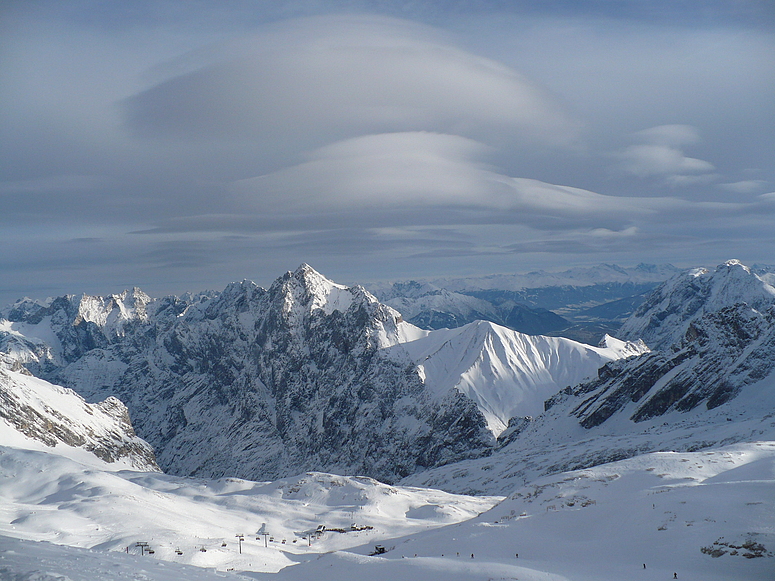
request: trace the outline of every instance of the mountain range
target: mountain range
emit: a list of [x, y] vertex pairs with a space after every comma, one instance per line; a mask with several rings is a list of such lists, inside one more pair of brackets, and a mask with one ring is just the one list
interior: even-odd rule
[[175, 474], [215, 477], [229, 475], [257, 479], [279, 478], [308, 470], [363, 474], [390, 482], [431, 467], [489, 454], [511, 417], [537, 414], [547, 396], [592, 374], [607, 361], [644, 352], [644, 345], [608, 340], [604, 347], [592, 347], [562, 338], [531, 337], [488, 322], [476, 322], [451, 330], [424, 331], [406, 322], [401, 315], [362, 288], [335, 284], [305, 264], [279, 278], [267, 291], [248, 281], [229, 285], [222, 293], [153, 300], [138, 289], [107, 297], [64, 296], [43, 304], [20, 300], [4, 312], [0, 348], [43, 379], [77, 390], [90, 401], [114, 395], [128, 404], [137, 432], [154, 447], [161, 468]]
[[[117, 549], [148, 533], [162, 558], [206, 566], [236, 565], [244, 570], [280, 571], [278, 579], [319, 577], [333, 566], [338, 578], [422, 576], [429, 578], [519, 578], [616, 579], [631, 575], [632, 560], [653, 561], [653, 552], [669, 538], [658, 573], [702, 571], [705, 579], [722, 579], [737, 570], [741, 578], [766, 579], [775, 540], [766, 516], [772, 509], [772, 442], [775, 438], [775, 288], [767, 274], [732, 259], [714, 268], [680, 271], [654, 288], [615, 334], [594, 347], [562, 337], [527, 335], [486, 320], [433, 330], [418, 328], [362, 287], [336, 284], [305, 264], [279, 278], [266, 290], [246, 280], [216, 292], [152, 299], [138, 289], [107, 297], [67, 296], [40, 302], [24, 299], [0, 312], [0, 493], [12, 518], [1, 534], [22, 538], [57, 526], [62, 544]], [[245, 560], [228, 550], [225, 527], [200, 526], [173, 514], [172, 505], [195, 514], [211, 514], [244, 528], [238, 512], [248, 510], [260, 542], [260, 515], [295, 546], [249, 549]], [[163, 498], [156, 511], [172, 524], [148, 524], [131, 533], [115, 528], [100, 514], [143, 512]], [[336, 552], [320, 561], [302, 550], [299, 539], [309, 542], [316, 516], [323, 515], [336, 525], [328, 537], [315, 528], [320, 550]], [[456, 552], [472, 550], [487, 561], [477, 568], [442, 558]], [[267, 508], [280, 497], [305, 533]], [[52, 560], [87, 563], [92, 557], [41, 548]], [[545, 547], [560, 538], [571, 553], [552, 556]], [[593, 568], [613, 545], [617, 554], [601, 571]], [[32, 550], [0, 539], [12, 556]], [[378, 540], [387, 557], [367, 557]], [[584, 543], [576, 533], [603, 527]], [[512, 561], [516, 544], [526, 565]], [[168, 579], [143, 568], [148, 579]], [[472, 519], [476, 506], [489, 512]], [[113, 494], [119, 503], [103, 504]]]

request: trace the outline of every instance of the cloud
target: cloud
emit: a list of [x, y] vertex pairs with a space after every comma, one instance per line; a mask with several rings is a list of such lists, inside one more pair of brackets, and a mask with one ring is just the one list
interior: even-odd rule
[[26, 194], [41, 193], [61, 194], [86, 190], [93, 190], [105, 184], [104, 180], [96, 176], [66, 175], [59, 175], [50, 177], [26, 180], [8, 181], [0, 182], [0, 194], [17, 194], [22, 193]]
[[232, 186], [232, 192], [259, 212], [335, 211], [361, 209], [452, 207], [483, 209], [490, 211], [521, 211], [526, 215], [540, 213], [562, 215], [572, 218], [581, 216], [606, 214], [633, 209], [630, 203], [582, 189], [555, 185], [531, 179], [510, 177], [496, 171], [481, 160], [489, 149], [479, 142], [455, 135], [421, 132], [403, 132], [371, 135], [344, 140], [315, 150], [308, 161], [261, 176], [237, 181]]
[[[223, 287], [227, 281], [251, 276], [265, 283], [304, 260], [343, 282], [437, 273], [569, 266], [572, 261], [697, 261], [712, 253], [711, 264], [733, 254], [764, 262], [772, 253], [772, 162], [773, 38], [769, 31], [720, 26], [688, 17], [680, 27], [661, 10], [656, 20], [590, 18], [585, 8], [559, 14], [547, 8], [495, 12], [478, 3], [432, 9], [343, 0], [335, 3], [238, 2], [240, 10], [193, 3], [185, 14], [153, 8], [128, 15], [124, 9], [89, 10], [89, 2], [41, 12], [33, 3], [17, 3], [20, 17], [3, 20], [1, 68], [0, 153], [0, 273], [8, 300], [54, 283], [67, 292], [118, 290], [138, 283], [153, 293]], [[451, 32], [391, 17], [342, 15], [361, 8], [392, 16], [424, 19]], [[615, 150], [616, 174], [598, 161]], [[660, 125], [666, 120], [688, 120], [692, 125]]]
[[322, 147], [312, 153], [308, 161], [263, 176], [237, 181], [232, 190], [258, 208], [282, 202], [283, 211], [337, 209], [359, 207], [380, 207], [400, 205], [425, 206], [444, 204], [484, 205], [498, 204], [488, 171], [474, 160], [487, 149], [480, 143], [460, 136], [422, 132], [403, 132], [363, 136], [345, 140]]
[[604, 195], [581, 188], [552, 184], [539, 180], [509, 176], [484, 163], [488, 148], [476, 141], [458, 136], [424, 132], [403, 132], [365, 136], [345, 140], [316, 149], [305, 162], [267, 174], [234, 182], [229, 190], [249, 211], [272, 221], [271, 216], [309, 216], [318, 226], [332, 219], [334, 223], [345, 213], [350, 221], [404, 225], [412, 223], [461, 224], [523, 224], [537, 230], [554, 231], [573, 229], [593, 230], [599, 238], [607, 234], [633, 235], [635, 222], [655, 220], [668, 221], [690, 214], [696, 217], [744, 211], [745, 205], [710, 202], [692, 202], [670, 197], [631, 197]]
[[654, 175], [669, 175], [689, 173], [700, 173], [713, 171], [714, 167], [711, 163], [699, 159], [687, 157], [679, 149], [664, 145], [652, 145], [648, 144], [628, 146], [619, 156], [625, 171], [639, 177], [646, 177]]
[[636, 132], [635, 137], [642, 141], [656, 145], [667, 145], [677, 147], [683, 145], [698, 143], [700, 140], [699, 134], [696, 128], [689, 125], [675, 124], [658, 126]]
[[274, 147], [305, 142], [318, 146], [328, 141], [374, 132], [424, 130], [453, 133], [471, 137], [515, 133], [523, 139], [566, 144], [575, 137], [576, 127], [548, 93], [509, 67], [457, 48], [435, 30], [405, 21], [381, 17], [314, 17], [277, 24], [268, 32], [234, 42], [209, 53], [200, 67], [167, 79], [124, 101], [125, 120], [129, 128], [138, 135], [180, 139], [229, 140], [270, 142]]
[[727, 183], [723, 183], [718, 185], [719, 188], [735, 193], [742, 194], [751, 194], [763, 190], [768, 183], [764, 180], [744, 180], [742, 181]]
[[699, 134], [695, 128], [687, 125], [663, 125], [637, 132], [633, 136], [644, 143], [629, 146], [615, 155], [620, 161], [620, 166], [623, 171], [641, 178], [657, 176], [664, 178], [666, 182], [672, 185], [685, 185], [713, 181], [717, 177], [709, 173], [715, 170], [714, 165], [707, 161], [686, 156], [680, 146], [699, 142]]

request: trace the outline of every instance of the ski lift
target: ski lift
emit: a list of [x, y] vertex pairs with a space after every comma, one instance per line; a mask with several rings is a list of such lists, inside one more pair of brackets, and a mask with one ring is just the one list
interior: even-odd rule
[[177, 548], [175, 551], [176, 554], [179, 555], [183, 555], [183, 553], [181, 549]]

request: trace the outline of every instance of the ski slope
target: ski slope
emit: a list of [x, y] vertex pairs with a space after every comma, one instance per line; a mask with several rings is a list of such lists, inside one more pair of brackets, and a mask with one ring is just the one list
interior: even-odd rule
[[[366, 477], [344, 477], [314, 472], [269, 483], [228, 478], [213, 480], [176, 477], [156, 472], [117, 471], [114, 465], [99, 466], [93, 456], [88, 464], [45, 450], [0, 446], [0, 535], [105, 551], [122, 551], [140, 555], [146, 551], [136, 545], [145, 541], [154, 552], [152, 558], [203, 567], [275, 572], [313, 554], [342, 549], [467, 520], [492, 507], [502, 497], [468, 497], [427, 489], [388, 486]], [[315, 534], [321, 525], [334, 532]], [[241, 554], [237, 535], [244, 535]]]
[[[230, 579], [309, 580], [327, 581], [421, 579], [428, 581], [515, 579], [526, 581], [601, 581], [682, 579], [709, 581], [735, 580], [770, 581], [775, 566], [775, 442], [756, 442], [690, 453], [657, 452], [588, 469], [544, 477], [519, 488], [505, 499], [467, 499], [433, 491], [388, 487], [371, 480], [313, 474], [269, 484], [233, 480], [207, 481], [167, 477], [152, 473], [102, 473], [92, 469], [78, 473], [70, 460], [58, 461], [43, 453], [4, 448], [1, 455], [3, 512], [0, 523], [0, 578], [34, 580], [143, 579], [147, 581]], [[352, 533], [325, 532], [309, 546], [288, 544], [293, 531], [323, 522], [345, 525], [354, 511], [356, 521], [375, 524], [375, 530]], [[115, 552], [136, 539], [149, 542], [153, 556]], [[267, 549], [254, 539], [258, 521], [266, 522], [265, 531], [274, 531], [275, 542]], [[239, 556], [234, 530], [247, 534]], [[384, 555], [370, 556], [376, 543], [386, 547]], [[32, 477], [43, 479], [39, 488], [30, 486]], [[175, 555], [173, 547], [183, 547], [183, 555]], [[477, 510], [493, 507], [476, 517]], [[277, 542], [285, 534], [286, 545]]]

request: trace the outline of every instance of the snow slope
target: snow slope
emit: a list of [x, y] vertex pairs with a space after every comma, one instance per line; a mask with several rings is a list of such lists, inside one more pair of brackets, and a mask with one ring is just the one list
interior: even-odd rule
[[622, 342], [607, 336], [603, 347], [593, 347], [562, 338], [525, 335], [489, 322], [479, 321], [458, 328], [437, 330], [419, 339], [392, 347], [391, 352], [396, 358], [404, 354], [418, 367], [426, 387], [435, 398], [441, 398], [454, 388], [474, 401], [486, 419], [488, 428], [497, 437], [505, 430], [511, 418], [536, 415], [542, 412], [544, 401], [558, 391], [596, 373], [599, 368], [608, 361], [640, 354], [647, 350], [642, 344]]
[[[365, 477], [343, 477], [319, 473], [311, 473], [270, 483], [229, 478], [210, 480], [174, 477], [156, 472], [116, 471], [109, 465], [84, 464], [55, 452], [0, 446], [0, 535], [105, 551], [126, 551], [137, 555], [146, 551], [135, 544], [145, 541], [154, 552], [149, 558], [223, 570], [233, 568], [257, 571], [276, 571], [312, 555], [368, 543], [379, 543], [392, 536], [410, 534], [468, 519], [492, 507], [500, 497], [464, 497], [433, 490], [389, 486]], [[319, 526], [342, 530], [315, 533]], [[241, 553], [237, 535], [244, 535]]]
[[46, 450], [55, 450], [60, 454], [99, 464], [106, 462], [113, 470], [124, 469], [158, 470], [152, 448], [144, 441], [136, 436], [130, 422], [127, 408], [116, 398], [110, 397], [100, 403], [90, 404], [72, 390], [51, 384], [43, 380], [33, 377], [22, 368], [13, 371], [14, 362], [0, 360], [0, 441], [5, 445], [16, 445]]
[[653, 581], [677, 578], [704, 581], [771, 580], [775, 565], [775, 442], [759, 442], [694, 453], [655, 453], [592, 468], [539, 479], [512, 492], [509, 498], [476, 519], [420, 534], [394, 539], [383, 557], [367, 557], [368, 547], [325, 555], [319, 560], [289, 568], [270, 578], [280, 581], [315, 579], [322, 581], [420, 579], [431, 581], [514, 579], [526, 580], [619, 581], [626, 579]]
[[[422, 506], [403, 512], [412, 502], [427, 503], [429, 492], [397, 490], [386, 496], [375, 483], [360, 483], [377, 495], [362, 505], [374, 509], [384, 535], [327, 532], [310, 547], [288, 544], [267, 548], [252, 535], [246, 536], [241, 557], [233, 532], [265, 519], [267, 532], [275, 526], [273, 519], [285, 510], [287, 520], [313, 524], [348, 512], [358, 481], [337, 477], [340, 487], [320, 483], [332, 477], [308, 474], [305, 482], [264, 485], [242, 481], [192, 482], [149, 475], [115, 473], [116, 482], [105, 482], [100, 474], [86, 473], [80, 497], [55, 484], [49, 496], [37, 495], [46, 502], [12, 505], [11, 511], [27, 510], [26, 517], [16, 517], [15, 530], [6, 525], [0, 537], [0, 576], [4, 579], [87, 581], [93, 579], [202, 580], [214, 578], [323, 581], [422, 579], [426, 581], [517, 579], [524, 581], [619, 581], [626, 579], [657, 581], [665, 579], [770, 581], [775, 565], [775, 441], [749, 443], [693, 453], [662, 452], [542, 478], [513, 490], [509, 497], [477, 517], [440, 527], [438, 521], [414, 526], [410, 521], [431, 513]], [[155, 552], [144, 557], [106, 551], [102, 545], [91, 551], [14, 539], [46, 536], [30, 524], [60, 510], [68, 539], [92, 540], [107, 533], [94, 525], [108, 520], [98, 511], [110, 509], [105, 493], [112, 492], [118, 504], [140, 510], [140, 518], [131, 519], [117, 512], [122, 532], [149, 541]], [[4, 448], [2, 462], [30, 463], [30, 472], [39, 460]], [[202, 533], [213, 535], [185, 546], [181, 556], [166, 548]], [[197, 562], [208, 569], [184, 569], [180, 562]], [[385, 554], [370, 557], [376, 543], [385, 547]], [[85, 496], [93, 485], [105, 486], [98, 495]], [[20, 488], [3, 482], [3, 494]], [[43, 462], [61, 476], [58, 464]], [[203, 541], [208, 549], [204, 554], [195, 549]], [[160, 527], [158, 509], [168, 520]], [[309, 505], [295, 498], [311, 498]], [[436, 496], [429, 504], [444, 501]]]

